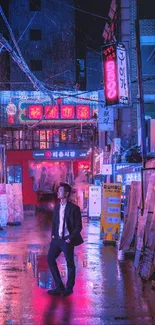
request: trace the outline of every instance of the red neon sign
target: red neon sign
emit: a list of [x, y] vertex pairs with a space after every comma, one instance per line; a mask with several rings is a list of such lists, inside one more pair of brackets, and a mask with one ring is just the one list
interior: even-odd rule
[[28, 114], [30, 121], [31, 119], [36, 120], [41, 119], [43, 116], [43, 106], [41, 105], [35, 104], [33, 105], [29, 105], [28, 108]]
[[88, 105], [77, 105], [76, 108], [76, 118], [81, 119], [90, 119], [90, 106]]
[[111, 102], [115, 101], [117, 98], [117, 83], [116, 66], [116, 62], [114, 61], [106, 61], [105, 64], [105, 76], [106, 82], [105, 86], [106, 90], [106, 96], [108, 101]]
[[52, 153], [50, 151], [46, 151], [45, 154], [46, 158], [51, 158]]
[[61, 105], [61, 118], [64, 119], [73, 119], [75, 118], [74, 105]]
[[107, 47], [106, 45], [103, 51], [104, 72], [104, 76], [105, 92], [106, 106], [111, 105], [118, 104], [118, 91], [117, 76], [117, 72], [116, 53], [116, 44], [108, 46]]
[[8, 115], [8, 124], [14, 124], [14, 115]]
[[45, 105], [44, 110], [45, 115], [45, 119], [58, 119], [59, 117], [59, 112], [58, 107], [56, 104], [55, 106], [49, 105]]

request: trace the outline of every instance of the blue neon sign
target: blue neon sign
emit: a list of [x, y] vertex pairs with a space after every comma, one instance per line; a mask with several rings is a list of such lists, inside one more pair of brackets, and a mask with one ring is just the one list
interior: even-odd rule
[[33, 151], [33, 158], [38, 159], [44, 159], [55, 160], [60, 159], [58, 160], [65, 159], [72, 159], [83, 158], [87, 158], [88, 154], [87, 155], [87, 150], [39, 150], [37, 151]]

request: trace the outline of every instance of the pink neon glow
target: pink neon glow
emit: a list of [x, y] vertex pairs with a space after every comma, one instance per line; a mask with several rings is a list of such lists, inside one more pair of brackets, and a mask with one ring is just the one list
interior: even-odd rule
[[90, 105], [76, 105], [76, 117], [79, 119], [90, 119]]
[[74, 105], [62, 105], [61, 108], [61, 118], [64, 119], [74, 119], [75, 117], [74, 109]]
[[48, 150], [45, 154], [46, 157], [49, 158], [51, 157], [51, 152], [49, 151]]
[[59, 117], [59, 115], [58, 106], [54, 105], [54, 106], [49, 105], [45, 105], [44, 110], [46, 118], [47, 119], [58, 119]]
[[117, 97], [117, 83], [116, 68], [116, 64], [114, 60], [112, 61], [106, 61], [105, 64], [105, 78], [106, 84], [105, 82], [106, 93], [106, 97], [111, 101], [115, 100]]
[[43, 106], [38, 104], [32, 104], [34, 105], [29, 105], [28, 107], [28, 111], [29, 119], [36, 119], [34, 120], [38, 119], [41, 119], [43, 116]]

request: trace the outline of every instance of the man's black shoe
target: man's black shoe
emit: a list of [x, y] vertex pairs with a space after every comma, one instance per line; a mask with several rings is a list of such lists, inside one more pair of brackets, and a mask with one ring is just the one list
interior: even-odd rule
[[48, 294], [53, 295], [64, 295], [62, 294], [66, 291], [65, 290], [64, 288], [57, 288], [53, 289], [49, 289], [47, 292]]
[[71, 289], [65, 289], [65, 290], [62, 294], [62, 296], [68, 296], [72, 294], [73, 292], [73, 290]]

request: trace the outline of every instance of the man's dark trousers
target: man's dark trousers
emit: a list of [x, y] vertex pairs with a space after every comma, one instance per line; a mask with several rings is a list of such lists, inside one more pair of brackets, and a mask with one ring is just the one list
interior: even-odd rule
[[50, 248], [48, 254], [48, 262], [50, 269], [51, 272], [57, 288], [61, 288], [64, 286], [62, 282], [56, 260], [62, 251], [64, 253], [67, 264], [68, 276], [66, 287], [68, 290], [72, 290], [75, 283], [75, 272], [74, 253], [74, 245], [70, 243], [66, 243], [64, 239], [52, 239], [50, 246]]

